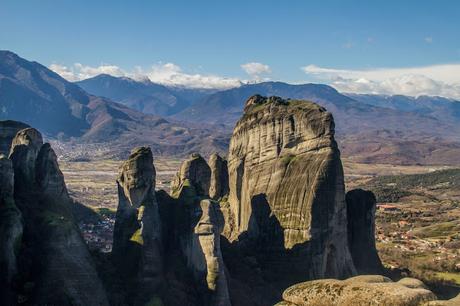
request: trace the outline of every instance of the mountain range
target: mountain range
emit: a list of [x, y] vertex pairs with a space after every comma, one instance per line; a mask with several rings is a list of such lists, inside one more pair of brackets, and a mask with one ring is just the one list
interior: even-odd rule
[[57, 138], [65, 142], [102, 143], [113, 151], [130, 151], [133, 146], [144, 144], [150, 145], [156, 154], [186, 154], [198, 150], [211, 152], [226, 149], [227, 136], [221, 139], [219, 130], [214, 129], [196, 128], [171, 122], [159, 116], [142, 113], [110, 99], [89, 94], [76, 84], [69, 82], [39, 63], [28, 61], [9, 51], [0, 51], [0, 120], [10, 119], [21, 121], [36, 127], [45, 133], [46, 137]]
[[243, 85], [239, 87], [220, 91], [166, 86], [154, 83], [149, 80], [135, 80], [125, 77], [116, 77], [104, 74], [75, 83], [69, 82], [39, 63], [28, 61], [9, 51], [0, 51], [0, 119], [12, 119], [25, 122], [42, 130], [48, 137], [57, 138], [65, 142], [92, 143], [103, 143], [113, 151], [126, 153], [133, 145], [150, 145], [156, 154], [183, 155], [196, 150], [206, 155], [214, 151], [225, 152], [231, 131], [242, 112], [245, 101], [253, 94], [314, 101], [332, 113], [335, 119], [340, 148], [344, 156], [359, 162], [446, 164], [460, 164], [460, 102], [439, 97], [420, 97], [344, 94], [327, 85], [317, 84], [306, 84], [294, 85], [281, 82], [267, 82]]

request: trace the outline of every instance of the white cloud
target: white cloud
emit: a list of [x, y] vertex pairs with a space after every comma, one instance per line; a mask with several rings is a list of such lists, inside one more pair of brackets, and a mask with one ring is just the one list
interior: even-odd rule
[[399, 68], [384, 68], [364, 70], [351, 70], [324, 68], [313, 65], [302, 67], [303, 71], [319, 80], [326, 81], [340, 91], [346, 92], [365, 93], [388, 94], [401, 94], [414, 96], [425, 95], [436, 95], [458, 99], [460, 98], [460, 64], [448, 64], [444, 65], [436, 65], [421, 67]]
[[252, 79], [260, 79], [261, 75], [271, 73], [271, 70], [269, 66], [258, 62], [248, 62], [250, 63], [242, 64], [241, 67]]
[[431, 37], [426, 37], [425, 36], [424, 41], [429, 44], [433, 43], [433, 38]]
[[115, 65], [104, 64], [96, 67], [89, 66], [77, 63], [70, 67], [53, 63], [48, 68], [59, 74], [64, 78], [70, 81], [77, 81], [82, 80], [96, 76], [100, 74], [108, 74], [119, 77], [128, 77], [139, 80], [144, 80], [148, 79], [156, 83], [173, 86], [181, 86], [195, 88], [211, 88], [222, 89], [236, 87], [241, 85], [241, 81], [236, 78], [228, 78], [211, 74], [207, 75], [199, 74], [189, 74], [185, 72], [177, 65], [173, 63], [157, 64], [147, 69], [137, 66], [131, 71], [126, 71]]
[[120, 68], [118, 66], [112, 65], [103, 64], [97, 67], [86, 66], [76, 62], [73, 66], [69, 67], [54, 63], [49, 66], [49, 68], [60, 75], [64, 78], [70, 81], [77, 81], [93, 77], [100, 74], [109, 74], [115, 76], [126, 76], [126, 72], [125, 72]]

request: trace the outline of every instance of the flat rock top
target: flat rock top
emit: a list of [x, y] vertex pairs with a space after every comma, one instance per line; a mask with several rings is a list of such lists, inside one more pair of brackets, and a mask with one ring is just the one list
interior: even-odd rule
[[364, 275], [351, 278], [343, 281], [334, 279], [329, 279], [310, 281], [295, 285], [287, 289], [283, 294], [284, 301], [278, 305], [319, 306], [340, 305], [344, 306], [353, 305], [359, 306], [363, 305], [406, 306], [413, 306], [422, 305], [426, 302], [436, 300], [436, 296], [431, 291], [427, 290], [422, 282], [416, 279], [406, 278], [398, 282], [393, 282], [388, 278], [378, 275]]

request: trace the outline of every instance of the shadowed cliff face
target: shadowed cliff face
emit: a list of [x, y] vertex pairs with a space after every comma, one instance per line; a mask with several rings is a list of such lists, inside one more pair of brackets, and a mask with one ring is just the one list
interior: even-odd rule
[[265, 98], [260, 96], [254, 96], [247, 101], [244, 114], [235, 127], [230, 145], [228, 160], [230, 193], [229, 200], [235, 229], [227, 236], [231, 240], [235, 240], [237, 236], [247, 232], [248, 237], [257, 236], [262, 229], [250, 225], [254, 213], [253, 204], [263, 198], [279, 225], [278, 232], [274, 235], [283, 239], [279, 252], [290, 250], [299, 255], [299, 270], [303, 271], [306, 278], [331, 277], [343, 277], [355, 273], [346, 242], [346, 212], [345, 207], [343, 173], [340, 156], [334, 137], [334, 124], [331, 114], [316, 104], [306, 101], [286, 100], [276, 97]]
[[350, 250], [354, 264], [359, 274], [382, 274], [384, 269], [377, 252], [375, 242], [375, 221], [376, 199], [374, 195], [371, 191], [367, 191], [360, 189], [350, 190], [346, 195], [348, 227], [348, 241]]
[[161, 224], [155, 192], [155, 172], [151, 150], [145, 147], [135, 148], [125, 163], [121, 166], [117, 182], [118, 186], [119, 203], [116, 215], [112, 256], [120, 277], [125, 280], [125, 287], [129, 293], [126, 301], [138, 305], [143, 305], [159, 294], [163, 280], [163, 264], [161, 238]]
[[[26, 303], [40, 305], [108, 305], [103, 287], [94, 268], [91, 257], [76, 225], [71, 210], [71, 201], [68, 195], [63, 176], [58, 166], [55, 153], [48, 144], [43, 144], [42, 136], [38, 131], [32, 128], [26, 128], [18, 132], [12, 142], [9, 159], [10, 158], [14, 171], [14, 202], [23, 217], [24, 230], [21, 238], [19, 223], [15, 223], [16, 232], [9, 237], [16, 237], [15, 253], [18, 254], [18, 276], [14, 285], [18, 293]], [[19, 298], [14, 295], [14, 301]]]
[[12, 163], [6, 156], [0, 154], [0, 272], [0, 305], [14, 305], [16, 302], [16, 291], [14, 288], [14, 279], [18, 274], [17, 258], [22, 239], [23, 229], [22, 217], [20, 212], [17, 208], [13, 197], [14, 191], [14, 175]]

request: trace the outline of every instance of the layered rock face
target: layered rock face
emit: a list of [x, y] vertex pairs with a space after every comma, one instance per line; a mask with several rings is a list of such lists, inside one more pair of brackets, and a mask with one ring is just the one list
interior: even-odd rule
[[[92, 259], [76, 225], [71, 210], [71, 201], [68, 195], [63, 176], [58, 166], [56, 156], [48, 144], [43, 144], [42, 136], [38, 131], [32, 128], [27, 128], [19, 131], [12, 141], [10, 156], [14, 171], [14, 201], [24, 218], [24, 229], [22, 238], [19, 257], [21, 261], [18, 265], [20, 277], [16, 285], [21, 292], [23, 284], [32, 284], [34, 291], [21, 293], [22, 297], [27, 303], [39, 305], [108, 305], [104, 289], [95, 270]], [[16, 226], [16, 237], [19, 237], [19, 226]]]
[[198, 195], [208, 195], [210, 186], [211, 170], [208, 165], [204, 159], [200, 154], [194, 153], [186, 160], [182, 163], [179, 171], [176, 175], [171, 185], [172, 194], [174, 195], [176, 193], [186, 184], [192, 183], [194, 188]]
[[211, 172], [209, 192], [209, 196], [213, 199], [218, 199], [228, 194], [229, 190], [228, 189], [228, 174], [227, 161], [222, 158], [219, 154], [215, 153], [210, 156], [208, 162]]
[[155, 195], [155, 169], [153, 165], [153, 159], [151, 149], [141, 146], [133, 151], [126, 162], [121, 166], [117, 180], [119, 200], [114, 231], [113, 258], [121, 277], [127, 280], [126, 285], [135, 287], [135, 295], [130, 298], [136, 304], [142, 304], [148, 302], [159, 292], [163, 278], [163, 267], [161, 237], [161, 224], [157, 201]]
[[15, 298], [15, 293], [13, 287], [13, 281], [16, 276], [18, 271], [17, 260], [21, 243], [23, 231], [22, 217], [20, 212], [17, 208], [14, 201], [14, 173], [11, 161], [5, 156], [0, 154], [0, 272], [0, 305], [13, 305], [16, 303]]
[[287, 289], [283, 294], [283, 302], [278, 303], [277, 306], [331, 306], [338, 305], [349, 306], [347, 305], [362, 306], [374, 305], [383, 306], [414, 306], [423, 305], [427, 302], [436, 300], [436, 296], [431, 291], [427, 290], [423, 283], [419, 280], [406, 278], [394, 283], [389, 279], [385, 277], [377, 275], [370, 275], [368, 276], [359, 276], [348, 279], [344, 281], [330, 279], [310, 281], [295, 285]]
[[381, 274], [384, 270], [376, 249], [375, 240], [375, 221], [376, 199], [372, 192], [359, 189], [349, 191], [346, 195], [347, 210], [348, 230], [348, 239], [349, 247], [354, 264], [359, 274]]
[[[178, 223], [174, 225], [176, 229], [176, 235], [182, 254], [185, 259], [187, 268], [191, 273], [197, 287], [199, 295], [200, 304], [225, 306], [231, 304], [226, 273], [220, 243], [220, 238], [224, 225], [224, 219], [218, 203], [209, 199], [208, 193], [211, 175], [217, 178], [222, 174], [215, 175], [217, 170], [223, 172], [223, 164], [210, 168], [204, 159], [200, 156], [195, 154], [183, 163], [176, 177], [180, 179], [180, 183], [175, 183], [171, 194], [176, 201], [176, 214], [179, 218], [175, 218]], [[217, 197], [218, 192], [222, 191], [221, 184], [216, 182], [213, 194]]]
[[[338, 148], [334, 138], [334, 122], [331, 114], [321, 107], [311, 102], [292, 100], [284, 100], [278, 97], [267, 98], [256, 95], [250, 98], [246, 103], [244, 115], [237, 123], [231, 139], [228, 160], [229, 182], [229, 201], [232, 214], [229, 222], [233, 223], [233, 229], [228, 239], [233, 241], [244, 236], [259, 242], [259, 247], [266, 250], [267, 257], [274, 256], [277, 265], [282, 269], [287, 264], [296, 266], [296, 271], [306, 279], [319, 278], [327, 276], [340, 278], [352, 275], [355, 271], [347, 244], [347, 227], [343, 171]], [[282, 252], [289, 252], [293, 257], [286, 258]]]
[[3, 120], [5, 121], [0, 120], [0, 154], [4, 154], [4, 155], [8, 156], [12, 141], [15, 136], [16, 136], [17, 132], [23, 129], [30, 127], [30, 126], [21, 122], [14, 121], [10, 120]]

